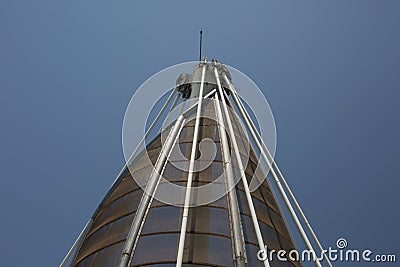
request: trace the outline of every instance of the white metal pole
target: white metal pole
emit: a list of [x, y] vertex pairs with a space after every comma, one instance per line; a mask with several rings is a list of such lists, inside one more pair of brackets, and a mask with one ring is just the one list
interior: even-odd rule
[[229, 209], [231, 220], [231, 226], [233, 238], [232, 239], [234, 247], [234, 256], [235, 266], [245, 266], [245, 261], [246, 255], [240, 217], [240, 212], [238, 204], [235, 185], [233, 175], [232, 164], [232, 160], [230, 154], [227, 135], [226, 136], [225, 125], [219, 101], [218, 94], [216, 94], [214, 100], [217, 117], [219, 132], [221, 143], [225, 180], [226, 180], [226, 186], [228, 190], [228, 201]]
[[[189, 107], [188, 108], [187, 110], [183, 111], [184, 110], [184, 106], [187, 101], [188, 100], [185, 100], [181, 107], [180, 112], [179, 110], [179, 115], [183, 113], [188, 111], [193, 108], [200, 103], [199, 102], [198, 100], [194, 105], [193, 105]], [[202, 98], [207, 98], [214, 94], [216, 91], [216, 89], [211, 90], [208, 94], [207, 94]]]
[[209, 97], [216, 92], [216, 89], [211, 90], [208, 94], [207, 93], [204, 97], [204, 98], [208, 98]]
[[[134, 241], [134, 243], [130, 257], [128, 264], [128, 267], [131, 262], [134, 256], [136, 246], [139, 238], [148, 213], [155, 195], [160, 181], [160, 179], [158, 179], [156, 187], [152, 194], [150, 201], [147, 206], [147, 209], [143, 218], [140, 225], [139, 230]], [[172, 149], [176, 144], [179, 138], [179, 136], [184, 126], [186, 119], [183, 119], [182, 123], [180, 123], [181, 125], [179, 128], [178, 133], [174, 138], [174, 140], [169, 152], [167, 155], [167, 159], [165, 160], [164, 165], [160, 171], [159, 175], [162, 176], [164, 171], [165, 171], [165, 166], [169, 159], [173, 149]], [[182, 116], [180, 115], [179, 114], [178, 119]], [[158, 157], [157, 162], [160, 161]]]
[[[267, 153], [268, 158], [272, 161], [272, 163], [278, 174], [285, 188], [288, 191], [290, 199], [294, 202], [295, 206], [306, 225], [314, 241], [317, 245], [321, 253], [324, 251], [323, 247], [320, 242], [318, 238], [312, 228], [307, 218], [289, 186], [275, 161], [274, 160], [267, 147], [263, 141], [260, 134], [259, 134], [257, 129], [254, 124], [250, 119], [250, 117], [245, 108], [238, 97], [235, 90], [232, 94], [235, 102], [238, 107], [244, 118], [250, 121], [250, 125], [247, 125], [252, 127], [256, 134], [263, 147]], [[328, 257], [324, 252], [324, 258], [329, 267], [333, 267], [333, 266]]]
[[[137, 234], [136, 233], [136, 238], [135, 238], [133, 247], [130, 254], [130, 258], [128, 262], [129, 263], [133, 256], [134, 252], [135, 251], [133, 251], [140, 233], [145, 220], [146, 215], [151, 204], [152, 198], [153, 200], [154, 196], [156, 189], [155, 189], [150, 200], [149, 204], [147, 205], [148, 207], [145, 214], [143, 218]], [[167, 161], [169, 157], [172, 150], [172, 148], [179, 137], [179, 133], [180, 133], [183, 127], [186, 120], [187, 119], [182, 119], [184, 120], [180, 123], [181, 125], [177, 135], [176, 133], [176, 135], [175, 140], [171, 148], [169, 149], [170, 151], [168, 154], [167, 159]], [[176, 123], [183, 118], [184, 118], [183, 114], [179, 114], [177, 121], [174, 123]], [[214, 90], [205, 96], [207, 97], [211, 95], [211, 94], [216, 91]], [[196, 107], [194, 106], [199, 105], [199, 101], [198, 101], [191, 107]], [[160, 156], [159, 156], [156, 164], [159, 162], [160, 158]], [[158, 178], [157, 187], [158, 185], [159, 180]], [[162, 173], [159, 174], [162, 175]]]
[[[264, 243], [258, 221], [254, 206], [248, 184], [240, 154], [235, 135], [232, 125], [230, 117], [223, 92], [218, 73], [217, 68], [214, 68], [215, 77], [217, 82], [219, 93], [221, 97], [221, 100], [224, 111], [225, 117], [228, 125], [228, 129], [230, 134], [231, 142], [233, 146], [235, 155], [238, 163], [239, 171], [240, 169], [241, 178], [245, 191], [246, 197], [251, 215], [252, 220], [255, 230], [258, 242], [259, 248], [267, 253], [265, 244]], [[264, 262], [264, 267], [269, 267], [270, 265], [267, 256]]]
[[66, 266], [65, 265], [68, 260], [72, 255], [74, 250], [80, 246], [80, 242], [85, 236], [87, 231], [90, 227], [95, 217], [106, 200], [112, 192], [122, 179], [125, 176], [123, 175], [128, 169], [127, 167], [135, 155], [138, 149], [145, 139], [149, 134], [152, 130], [155, 125], [170, 102], [173, 96], [176, 92], [175, 88], [169, 96], [166, 102], [149, 128], [146, 132], [144, 136], [130, 157], [130, 158], [116, 177], [107, 193], [102, 200], [100, 204], [92, 216], [88, 221], [78, 237], [75, 241], [73, 245], [61, 263], [60, 267]]
[[86, 235], [86, 234], [93, 222], [93, 220], [94, 219], [90, 218], [74, 243], [63, 260], [60, 265], [60, 267], [64, 267], [69, 259], [72, 255], [75, 249], [79, 244], [80, 243], [83, 236]]
[[[257, 138], [256, 134], [253, 128], [254, 125], [249, 118], [244, 112], [248, 113], [242, 108], [244, 108], [241, 104], [240, 100], [237, 96], [233, 86], [225, 74], [223, 74], [225, 79], [229, 86], [233, 96], [234, 100], [238, 107], [241, 114], [245, 121], [258, 148], [269, 168], [270, 168], [271, 174], [286, 205], [294, 221], [296, 226], [304, 241], [307, 247], [310, 251], [314, 251], [312, 246], [291, 204], [281, 184], [279, 179], [274, 170], [270, 161], [266, 155], [264, 150], [260, 143], [259, 138]], [[320, 267], [321, 265], [318, 259], [315, 259], [315, 264]], [[326, 259], [326, 255], [324, 254], [324, 255]], [[330, 263], [328, 258], [329, 265]]]
[[141, 146], [152, 130], [169, 104], [173, 96], [176, 92], [177, 92], [175, 88], [171, 93], [160, 111], [157, 115], [141, 140], [133, 152], [123, 168], [120, 172], [118, 176], [117, 176], [109, 190], [106, 195], [103, 199], [95, 213], [92, 217], [93, 218], [94, 218], [101, 207], [112, 192], [119, 183], [120, 181], [124, 176], [123, 174], [129, 169], [128, 167], [129, 165], [134, 159], [138, 150]]
[[179, 116], [180, 115], [182, 114], [186, 104], [187, 99], [184, 99], [182, 104], [181, 105], [179, 112]]
[[168, 123], [168, 119], [170, 115], [170, 114], [175, 107], [180, 97], [180, 94], [178, 93], [175, 99], [168, 112], [165, 119], [164, 118], [164, 122]]
[[197, 107], [196, 119], [195, 124], [193, 139], [192, 146], [189, 168], [188, 178], [185, 195], [184, 208], [182, 218], [182, 222], [181, 226], [179, 243], [178, 248], [177, 261], [176, 266], [181, 267], [183, 259], [184, 246], [186, 234], [187, 224], [189, 208], [190, 204], [191, 190], [195, 160], [197, 149], [197, 144], [200, 118], [202, 107], [203, 90], [204, 86], [205, 75], [207, 63], [203, 63], [201, 80], [199, 96], [199, 103]]
[[166, 161], [170, 151], [172, 148], [177, 136], [179, 135], [181, 127], [184, 122], [183, 116], [181, 114], [178, 118], [174, 126], [171, 130], [168, 136], [162, 149], [159, 157], [155, 165], [151, 175], [146, 186], [146, 192], [144, 192], [141, 199], [130, 229], [127, 237], [125, 243], [124, 247], [122, 251], [122, 256], [118, 267], [127, 267], [129, 263], [131, 252], [132, 254], [133, 247], [143, 222], [143, 219], [147, 211], [152, 198], [156, 189], [159, 179], [161, 175], [161, 171]]
[[152, 130], [169, 104], [173, 96], [176, 92], [177, 92], [175, 88], [171, 93], [160, 111], [157, 115], [141, 140], [133, 152], [123, 168], [119, 174], [114, 181], [111, 187], [102, 201], [92, 218], [94, 218], [97, 213], [110, 194], [112, 193], [115, 188], [119, 183], [119, 182], [124, 176], [123, 174], [129, 169], [128, 167], [129, 165], [134, 159], [138, 150], [141, 146]]

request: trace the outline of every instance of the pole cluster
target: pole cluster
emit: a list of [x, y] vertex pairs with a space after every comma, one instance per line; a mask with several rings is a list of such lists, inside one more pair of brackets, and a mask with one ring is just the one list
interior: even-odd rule
[[[201, 77], [198, 101], [188, 109], [196, 108], [196, 114], [185, 193], [176, 260], [176, 267], [182, 267], [186, 236], [188, 228], [188, 217], [191, 204], [192, 185], [195, 172], [196, 154], [198, 150], [200, 123], [203, 106], [203, 98], [211, 98], [214, 104], [220, 142], [225, 182], [228, 189], [227, 198], [231, 232], [233, 260], [235, 265], [241, 267], [247, 266], [247, 258], [237, 193], [235, 187], [232, 156], [235, 159], [245, 193], [247, 205], [251, 215], [252, 226], [255, 232], [259, 249], [267, 252], [268, 247], [264, 241], [246, 176], [232, 122], [236, 118], [232, 118], [229, 108], [235, 107], [243, 121], [239, 124], [250, 135], [265, 164], [269, 167], [271, 177], [305, 245], [311, 251], [315, 251], [309, 238], [310, 234], [318, 250], [324, 255], [323, 259], [328, 266], [333, 267], [328, 258], [323, 252], [323, 248], [278, 166], [274, 160], [268, 148], [263, 141], [260, 134], [232, 84], [230, 76], [223, 65], [214, 61], [210, 63], [205, 60], [201, 61], [201, 31], [200, 33], [200, 57]], [[118, 266], [127, 267], [132, 260], [139, 237], [155, 194], [166, 163], [173, 148], [176, 144], [180, 134], [185, 124], [185, 105], [182, 105], [177, 118], [170, 129], [168, 135], [149, 178], [143, 195], [130, 227], [129, 232], [125, 241]], [[128, 171], [128, 166], [136, 157], [138, 153], [137, 148], [121, 172], [117, 177], [110, 189], [98, 208], [88, 222], [60, 265], [65, 267], [68, 262], [73, 262], [74, 253], [78, 251], [95, 217], [105, 201], [119, 184]], [[142, 139], [138, 147], [143, 143], [167, 109], [166, 120], [177, 104], [181, 94], [176, 87], [172, 92]], [[216, 81], [214, 90], [203, 96], [203, 91], [207, 82], [206, 73], [211, 67], [214, 81]], [[323, 267], [319, 259], [314, 259], [315, 266]], [[270, 267], [267, 256], [263, 263], [265, 267]], [[171, 101], [176, 94], [175, 101]], [[233, 152], [231, 156], [230, 147]]]

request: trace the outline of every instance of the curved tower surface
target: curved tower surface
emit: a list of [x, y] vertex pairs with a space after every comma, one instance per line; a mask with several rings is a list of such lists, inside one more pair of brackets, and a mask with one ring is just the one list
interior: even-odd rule
[[[145, 150], [136, 152], [128, 162], [99, 206], [62, 264], [76, 267], [97, 266], [302, 266], [298, 260], [279, 261], [272, 252], [271, 258], [261, 257], [260, 249], [267, 248], [266, 252], [283, 250], [288, 252], [295, 249], [294, 243], [280, 207], [266, 176], [273, 175], [272, 179], [280, 179], [281, 174], [235, 90], [230, 73], [225, 66], [215, 61], [202, 60], [195, 68], [192, 74], [181, 74], [165, 105], [171, 110], [178, 100], [190, 103], [180, 109], [178, 114], [171, 116], [163, 129], [156, 131], [155, 137], [145, 145]], [[272, 171], [256, 170], [260, 160], [268, 161]], [[259, 186], [250, 190], [249, 186], [253, 180], [259, 181]], [[207, 190], [195, 190], [208, 185]], [[170, 189], [175, 186], [182, 190], [176, 191]], [[172, 104], [173, 94], [176, 98]]]

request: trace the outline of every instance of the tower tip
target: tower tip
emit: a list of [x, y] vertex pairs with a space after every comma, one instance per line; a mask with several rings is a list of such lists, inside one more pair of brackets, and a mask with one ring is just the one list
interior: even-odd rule
[[202, 59], [202, 36], [203, 32], [201, 28], [200, 33], [200, 50], [199, 61], [203, 60]]

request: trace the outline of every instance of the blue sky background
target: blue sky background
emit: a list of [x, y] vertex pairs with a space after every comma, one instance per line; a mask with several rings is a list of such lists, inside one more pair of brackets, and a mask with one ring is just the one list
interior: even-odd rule
[[[276, 158], [325, 247], [334, 246], [338, 237], [346, 237], [350, 248], [370, 249], [378, 253], [395, 253], [399, 259], [399, 204], [400, 114], [399, 100], [400, 96], [400, 2], [395, 0], [275, 1], [234, 2], [230, 1], [102, 1], [3, 0], [0, 5], [0, 148], [1, 186], [0, 255], [2, 266], [57, 266], [104, 195], [124, 163], [121, 142], [121, 129], [125, 109], [136, 88], [151, 75], [165, 67], [198, 58], [198, 30], [204, 29], [204, 54], [235, 67], [250, 76], [264, 92], [275, 115], [278, 141]], [[368, 266], [396, 266], [396, 264], [368, 264]], [[347, 262], [334, 266], [350, 266]]]

